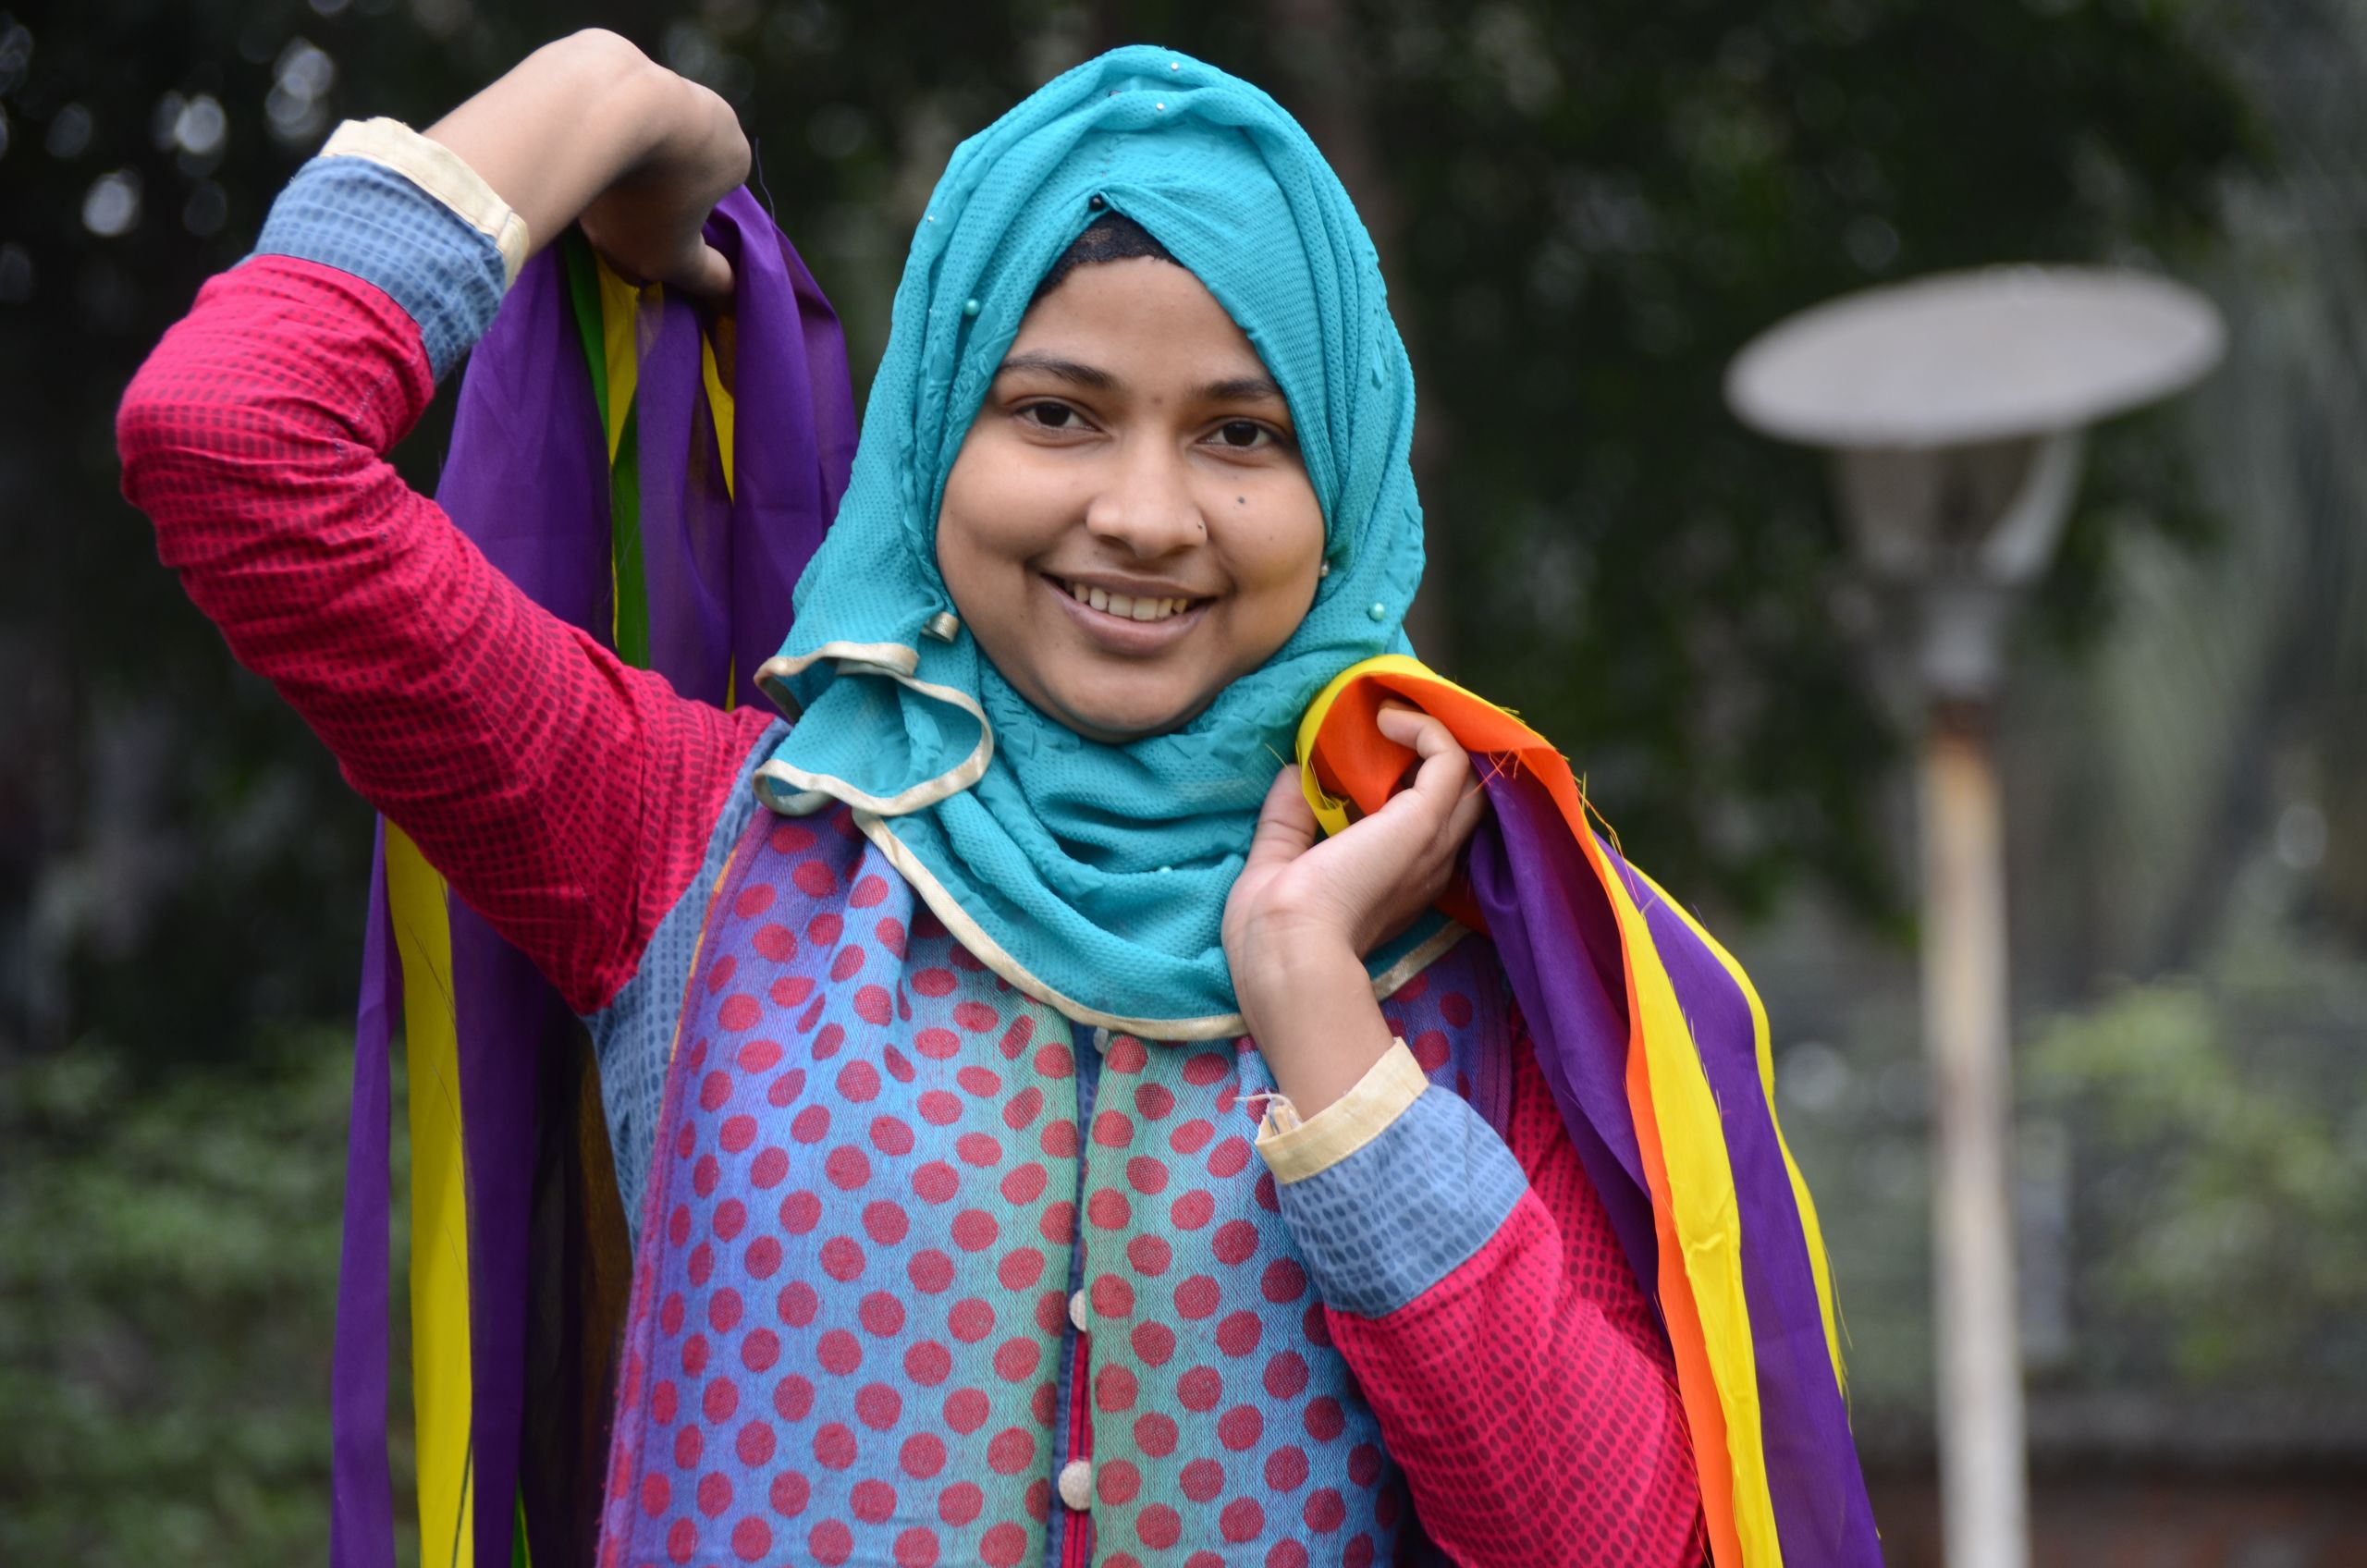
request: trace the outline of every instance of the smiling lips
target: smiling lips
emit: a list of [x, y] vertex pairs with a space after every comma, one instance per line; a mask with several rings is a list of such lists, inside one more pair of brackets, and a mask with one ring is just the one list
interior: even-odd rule
[[1201, 601], [1187, 597], [1131, 595], [1055, 578], [1053, 582], [1080, 604], [1114, 617], [1140, 622], [1157, 622], [1182, 614]]

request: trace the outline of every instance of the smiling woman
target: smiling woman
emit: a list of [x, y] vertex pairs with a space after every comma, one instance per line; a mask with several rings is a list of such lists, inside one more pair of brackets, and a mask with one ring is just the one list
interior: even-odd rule
[[[759, 677], [785, 714], [696, 703], [525, 598], [383, 459], [531, 264], [470, 374], [481, 404], [517, 357], [581, 351], [535, 305], [563, 299], [554, 262], [526, 257], [571, 221], [630, 274], [732, 305], [738, 442], [813, 409], [753, 388], [802, 312], [773, 232], [737, 183], [748, 149], [721, 104], [601, 34], [552, 44], [423, 136], [386, 121], [343, 128], [284, 194], [251, 261], [211, 284], [132, 385], [120, 419], [127, 487], [238, 655], [274, 678], [453, 891], [543, 969], [595, 1036], [620, 1198], [640, 1219], [630, 1312], [612, 1345], [600, 1561], [1036, 1563], [1209, 1563], [1687, 1564], [1733, 1534], [1757, 1432], [1695, 1444], [1687, 1422], [1721, 1420], [1653, 1307], [1636, 1173], [1590, 1174], [1494, 943], [1438, 909], [1487, 807], [1463, 745], [1438, 717], [1397, 708], [1370, 720], [1392, 785], [1325, 838], [1286, 753], [1318, 692], [1391, 653], [1422, 569], [1410, 369], [1362, 223], [1305, 131], [1256, 87], [1164, 49], [1120, 49], [1052, 81], [958, 150], [918, 228], [842, 505], [799, 584], [786, 646]], [[508, 1455], [474, 1402], [453, 1443], [423, 1454], [424, 1533], [510, 1557]], [[1618, 1058], [1629, 998], [1568, 942], [1547, 956], [1578, 1001], [1556, 1026]], [[340, 1513], [339, 1568], [383, 1562], [383, 1513]], [[558, 456], [508, 506], [570, 506]], [[536, 423], [504, 403], [479, 455]], [[1831, 1366], [1811, 1354], [1805, 1380], [1835, 1400]], [[460, 1320], [497, 1319], [493, 1287]]]
[[1173, 729], [1192, 719], [1230, 682], [1262, 665], [1297, 629], [1315, 595], [1324, 545], [1324, 520], [1296, 446], [1287, 402], [1244, 335], [1203, 285], [1181, 265], [1145, 257], [1078, 266], [1031, 307], [949, 474], [938, 521], [938, 560], [949, 592], [985, 655], [1024, 698], [1082, 736], [1117, 743]]

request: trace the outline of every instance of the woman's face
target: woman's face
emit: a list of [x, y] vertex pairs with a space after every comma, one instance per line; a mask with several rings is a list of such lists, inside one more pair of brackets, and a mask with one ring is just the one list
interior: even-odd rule
[[1031, 309], [989, 388], [946, 484], [936, 535], [939, 568], [962, 620], [1005, 679], [1040, 710], [1088, 739], [1115, 743], [1175, 729], [1205, 708], [1227, 683], [1258, 667], [1288, 640], [1313, 602], [1323, 551], [1324, 520], [1300, 458], [1287, 403], [1243, 333], [1192, 273], [1162, 259], [1137, 258], [1080, 265]]

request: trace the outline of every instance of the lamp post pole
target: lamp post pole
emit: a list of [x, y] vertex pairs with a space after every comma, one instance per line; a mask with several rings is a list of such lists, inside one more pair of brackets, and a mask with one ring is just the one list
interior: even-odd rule
[[2028, 1559], [2028, 1500], [2008, 1158], [2011, 1110], [2002, 823], [1991, 703], [1982, 698], [1935, 700], [1927, 717], [1922, 753], [1924, 1028], [1931, 1062], [1934, 1138], [1935, 1327], [1939, 1346], [1939, 1431], [1946, 1568], [2025, 1568]]
[[1993, 744], [1993, 698], [2002, 679], [2004, 631], [2017, 598], [2049, 565], [2077, 487], [2083, 429], [2099, 420], [2177, 392], [2206, 372], [2221, 352], [2225, 334], [2209, 302], [2167, 280], [2106, 270], [2017, 266], [1924, 278], [1831, 300], [1768, 329], [1735, 360], [1725, 389], [1736, 414], [1760, 431], [1831, 453], [1840, 509], [1868, 571], [1913, 609], [1922, 710], [1923, 1023], [1932, 1070], [1934, 1295], [1944, 1561], [1948, 1568], [2027, 1568], [2030, 1522], [2009, 1165], [2012, 1139], [2002, 814]]

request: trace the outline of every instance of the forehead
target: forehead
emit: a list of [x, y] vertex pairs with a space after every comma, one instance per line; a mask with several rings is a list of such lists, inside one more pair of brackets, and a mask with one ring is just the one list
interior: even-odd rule
[[1196, 276], [1176, 263], [1144, 257], [1080, 265], [1029, 309], [1012, 345], [1011, 356], [1049, 355], [1100, 370], [1120, 380], [1144, 384], [1268, 377], [1269, 373], [1244, 332]]

